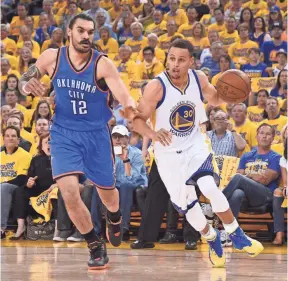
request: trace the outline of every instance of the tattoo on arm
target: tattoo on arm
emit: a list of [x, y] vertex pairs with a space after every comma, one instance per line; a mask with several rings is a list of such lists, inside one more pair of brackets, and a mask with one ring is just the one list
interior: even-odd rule
[[35, 64], [30, 67], [29, 68], [21, 77], [19, 81], [19, 87], [18, 87], [20, 91], [23, 95], [27, 95], [26, 94], [23, 90], [23, 88], [27, 82], [33, 78], [40, 79], [42, 76], [41, 72], [39, 70]]

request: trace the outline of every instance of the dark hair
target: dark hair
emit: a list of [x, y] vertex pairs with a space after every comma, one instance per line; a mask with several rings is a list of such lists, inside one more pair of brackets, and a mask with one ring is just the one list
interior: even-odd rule
[[153, 55], [155, 55], [155, 51], [153, 47], [149, 46], [145, 46], [147, 47], [144, 47], [142, 53], [143, 51], [143, 56], [145, 51], [149, 51], [150, 50], [151, 51]]
[[278, 13], [278, 18], [274, 21], [272, 20], [271, 16], [271, 12], [269, 12], [269, 18], [268, 22], [269, 30], [270, 32], [273, 28], [273, 26], [274, 22], [276, 22], [280, 23], [281, 27], [282, 26], [283, 20], [282, 14], [280, 10]]
[[262, 32], [265, 33], [266, 33], [266, 24], [264, 19], [262, 18], [264, 17], [255, 17], [254, 20], [252, 27], [253, 27], [253, 34], [255, 31], [255, 23], [256, 19], [261, 19], [262, 25]]
[[260, 92], [265, 92], [266, 97], [268, 98], [270, 96], [269, 93], [266, 89], [260, 89], [256, 94], [257, 98]]
[[189, 50], [188, 51], [191, 57], [193, 57], [194, 49], [193, 50], [193, 45], [187, 40], [183, 39], [179, 39], [177, 40], [176, 40], [171, 44], [169, 49], [168, 52], [169, 54], [169, 52], [172, 47], [177, 48]]
[[194, 10], [198, 13], [196, 14], [199, 14], [196, 8], [193, 4], [191, 4], [186, 8], [186, 12], [188, 12], [188, 10], [192, 9], [196, 9]]
[[258, 48], [251, 48], [249, 49], [248, 50], [248, 54], [250, 55], [252, 51], [260, 55], [261, 53], [260, 49]]
[[250, 8], [244, 8], [241, 12], [240, 17], [240, 21], [239, 19], [240, 24], [244, 23], [243, 16], [244, 13], [247, 9], [250, 13], [250, 19], [249, 24], [251, 29], [253, 26], [253, 24], [255, 20], [254, 21], [254, 16]]
[[207, 131], [211, 131], [212, 129], [212, 125], [209, 118], [212, 111], [215, 111], [215, 113], [219, 111], [224, 111], [219, 107], [207, 107], [206, 112], [206, 114], [208, 118], [208, 123], [207, 121], [206, 129]]
[[17, 9], [20, 5], [21, 6], [25, 7], [25, 10], [28, 11], [28, 9], [29, 9], [27, 4], [23, 3], [20, 3], [17, 5]]
[[46, 100], [40, 100], [37, 105], [35, 110], [32, 116], [30, 124], [32, 128], [33, 123], [37, 121], [38, 119], [42, 118], [39, 114], [39, 109], [40, 105], [45, 103], [46, 104], [47, 104], [49, 111], [48, 116], [43, 118], [45, 119], [50, 120], [51, 120], [52, 115], [50, 105]]
[[12, 129], [16, 131], [17, 137], [20, 138], [20, 131], [17, 127], [13, 126], [8, 126], [4, 129], [3, 134], [4, 137], [5, 135], [5, 134], [8, 129]]
[[32, 65], [36, 63], [37, 59], [35, 58], [31, 58], [28, 62], [28, 66], [30, 67]]
[[218, 7], [214, 9], [214, 13], [215, 15], [215, 11], [219, 10], [219, 12], [220, 10], [223, 15], [224, 13], [224, 12], [223, 8], [219, 7]]
[[17, 84], [16, 89], [18, 89], [18, 85], [19, 81], [18, 77], [14, 74], [9, 74], [7, 77], [6, 82], [5, 80], [3, 91], [6, 91], [8, 88], [8, 82], [9, 78], [15, 78], [17, 80]]
[[261, 128], [265, 126], [270, 127], [271, 131], [272, 129], [272, 134], [274, 138], [276, 132], [275, 131], [274, 127], [266, 123], [262, 123], [257, 129], [257, 136]]
[[[143, 5], [142, 12], [142, 16], [145, 17], [147, 16], [146, 12], [144, 8], [144, 4]], [[155, 7], [154, 2], [151, 0], [146, 3], [145, 4], [149, 4], [148, 3], [152, 4], [153, 7]]]
[[246, 28], [249, 32], [250, 30], [250, 26], [246, 23], [241, 23], [243, 24], [239, 24], [237, 27], [238, 34], [239, 32], [240, 34], [240, 29], [241, 27]]
[[287, 162], [287, 139], [286, 137], [284, 144], [284, 157], [286, 160]]
[[276, 83], [275, 88], [280, 89], [281, 86], [280, 81], [280, 76], [282, 73], [282, 72], [286, 71], [287, 73], [287, 69], [283, 69], [279, 72]]
[[223, 58], [230, 63], [232, 62], [230, 61], [232, 61], [230, 56], [226, 54], [222, 55], [219, 57], [219, 61], [220, 63], [220, 59]]
[[23, 122], [19, 116], [15, 115], [10, 115], [12, 116], [8, 116], [6, 123], [10, 118], [15, 118], [19, 120], [20, 122], [20, 126], [21, 124], [22, 126]]
[[44, 151], [43, 150], [42, 143], [43, 139], [47, 138], [48, 136], [50, 141], [50, 134], [49, 132], [45, 132], [41, 134], [40, 137], [39, 142], [37, 148], [39, 156], [40, 155], [46, 155]]
[[58, 44], [53, 43], [49, 45], [48, 48], [57, 49], [61, 48], [57, 45]]
[[14, 92], [17, 97], [19, 98], [19, 93], [17, 89], [8, 89], [8, 87], [5, 91], [5, 97], [8, 91], [9, 92]]
[[[270, 99], [271, 100], [277, 101], [276, 102], [279, 106], [279, 102], [276, 97], [271, 96], [267, 97], [266, 102], [267, 105], [267, 101]], [[266, 106], [265, 104], [265, 108], [262, 114], [264, 119], [268, 119], [268, 114], [266, 110]]]
[[19, 114], [20, 119], [22, 122], [23, 124], [24, 120], [24, 116], [23, 112], [20, 111], [16, 109], [11, 109], [9, 113], [8, 114], [8, 118], [11, 116], [18, 116]]
[[[95, 21], [94, 22], [93, 18], [86, 14], [82, 13], [81, 13], [77, 15], [72, 18], [69, 23], [69, 28], [72, 29], [74, 25], [78, 18], [79, 19], [80, 19], [93, 22], [94, 28], [95, 30], [96, 26]], [[73, 3], [74, 2], [70, 2], [69, 4]], [[75, 4], [77, 5], [76, 2]]]

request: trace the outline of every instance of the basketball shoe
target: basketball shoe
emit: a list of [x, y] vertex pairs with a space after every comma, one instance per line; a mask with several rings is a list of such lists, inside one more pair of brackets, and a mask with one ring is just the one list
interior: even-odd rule
[[226, 260], [225, 254], [224, 254], [221, 242], [220, 234], [218, 230], [215, 230], [217, 234], [214, 240], [207, 240], [208, 243], [210, 247], [209, 248], [209, 257], [210, 261], [214, 267], [220, 268], [225, 266]]
[[121, 217], [119, 221], [120, 222], [115, 223], [111, 222], [112, 221], [108, 218], [107, 211], [106, 212], [106, 236], [109, 242], [115, 247], [117, 247], [121, 245], [123, 233], [122, 220], [122, 215]]
[[246, 235], [240, 227], [238, 227], [234, 232], [229, 235], [235, 249], [239, 250], [243, 250], [247, 252], [250, 257], [255, 257], [260, 254], [263, 250], [264, 248], [262, 244], [259, 241], [252, 239]]
[[109, 261], [107, 254], [106, 244], [104, 242], [100, 241], [96, 241], [96, 242], [89, 244], [90, 254], [90, 258], [88, 262], [88, 269], [91, 270], [99, 270], [104, 269], [106, 268]]

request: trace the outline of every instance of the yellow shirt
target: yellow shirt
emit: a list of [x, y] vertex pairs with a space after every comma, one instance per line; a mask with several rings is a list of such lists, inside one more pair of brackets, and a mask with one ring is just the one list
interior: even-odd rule
[[191, 4], [191, 0], [180, 0], [180, 8], [184, 10], [186, 10], [187, 7]]
[[147, 26], [146, 30], [145, 31], [146, 34], [153, 33], [157, 34], [162, 32], [166, 32], [167, 31], [166, 24], [167, 24], [166, 21], [163, 20], [160, 24], [157, 24], [153, 23]]
[[164, 71], [164, 67], [162, 63], [156, 60], [151, 66], [147, 68], [145, 62], [142, 62], [139, 66], [138, 64], [139, 78], [145, 80], [153, 79], [159, 74]]
[[30, 133], [24, 129], [21, 129], [20, 134], [23, 139], [31, 143], [32, 145], [34, 141], [34, 139], [33, 134]]
[[60, 2], [56, 1], [58, 2], [54, 2], [53, 6], [52, 10], [53, 8], [53, 13], [56, 14], [57, 14], [57, 12], [61, 9], [66, 7], [67, 6], [67, 2], [66, 1]]
[[138, 78], [137, 68], [137, 64], [132, 60], [131, 59], [125, 63], [121, 63], [120, 61], [116, 62], [115, 63], [115, 64], [117, 68], [120, 74], [121, 79], [122, 77], [130, 80], [137, 80]]
[[264, 109], [262, 108], [257, 107], [259, 106], [249, 106], [247, 109], [248, 117], [250, 121], [257, 123], [262, 121], [263, 120], [263, 116], [262, 115], [264, 111]]
[[132, 38], [128, 38], [125, 43], [125, 45], [130, 46], [132, 51], [131, 59], [135, 61], [136, 61], [137, 57], [139, 53], [144, 47], [148, 46], [148, 40], [147, 38], [143, 36], [141, 40], [137, 40], [137, 41]]
[[223, 44], [227, 51], [231, 44], [232, 44], [239, 41], [240, 40], [239, 37], [238, 32], [236, 30], [232, 33], [228, 33], [227, 30], [225, 30], [219, 33], [220, 40]]
[[119, 49], [119, 45], [117, 41], [113, 38], [109, 38], [109, 39], [106, 45], [104, 45], [104, 43], [102, 39], [96, 41], [96, 43], [101, 49], [103, 53], [108, 54], [118, 54]]
[[250, 8], [253, 14], [257, 16], [258, 12], [263, 11], [264, 11], [268, 10], [268, 7], [266, 2], [264, 1], [260, 1], [259, 3], [255, 4], [254, 5], [253, 0], [247, 2], [242, 5], [243, 8]]
[[211, 20], [212, 16], [210, 14], [206, 14], [204, 15], [203, 15], [200, 21], [204, 26], [209, 26], [211, 24]]
[[247, 42], [243, 44], [239, 42], [233, 43], [228, 49], [228, 53], [234, 63], [244, 64], [248, 63], [248, 50], [252, 48], [258, 48], [258, 44], [257, 43], [250, 40], [247, 41]]
[[164, 34], [159, 37], [158, 40], [158, 44], [159, 48], [161, 48], [163, 50], [168, 50], [171, 44], [171, 39], [175, 36], [179, 36], [183, 38], [185, 37], [181, 34], [176, 32], [173, 36], [168, 36], [168, 34]]
[[16, 57], [14, 56], [12, 56], [8, 54], [4, 54], [3, 57], [9, 60], [11, 67], [12, 70], [16, 70], [18, 66], [18, 61]]
[[1, 75], [1, 82], [3, 82], [7, 80], [7, 76], [10, 74], [13, 74], [17, 76], [19, 80], [20, 76], [21, 77], [20, 73], [16, 70], [10, 70], [12, 69], [9, 70], [7, 75]]
[[107, 1], [109, 2], [104, 1], [100, 1], [100, 7], [106, 10], [108, 10], [113, 7], [113, 5], [111, 1], [109, 0]]
[[111, 20], [112, 23], [121, 13], [123, 11], [120, 9], [119, 11], [115, 11], [113, 7], [109, 9], [108, 12], [110, 16]]
[[10, 54], [10, 55], [14, 55], [15, 57], [17, 49], [17, 45], [15, 41], [7, 37], [6, 38], [2, 40], [3, 45], [4, 44], [6, 52]]
[[[41, 53], [42, 53], [46, 50], [47, 50], [49, 46], [51, 43], [51, 39], [47, 39], [49, 40], [45, 40], [42, 45], [41, 49]], [[63, 46], [63, 44], [62, 42], [59, 46], [58, 44], [59, 48]]]
[[272, 144], [271, 149], [272, 150], [277, 153], [283, 156], [284, 154], [284, 147], [283, 143], [278, 143], [276, 144]]
[[217, 32], [221, 32], [225, 31], [225, 23], [224, 21], [222, 25], [218, 25], [218, 23], [215, 23], [208, 26], [208, 32], [212, 30], [216, 30]]
[[174, 16], [170, 15], [170, 12], [164, 15], [164, 19], [167, 23], [170, 20], [174, 20], [176, 24], [178, 27], [184, 24], [186, 24], [188, 23], [188, 19], [185, 11], [180, 9], [178, 9], [176, 15]]
[[4, 151], [1, 152], [1, 183], [2, 183], [15, 179], [17, 176], [22, 175], [27, 175], [30, 164], [32, 158], [30, 154], [20, 147], [18, 147], [18, 148], [14, 153], [10, 155], [8, 154]]
[[[40, 47], [38, 43], [39, 42], [37, 42], [33, 40], [31, 40], [33, 45], [32, 53], [39, 56], [40, 54]], [[24, 45], [24, 44], [23, 40], [22, 42], [17, 43], [17, 46], [18, 50], [22, 49]]]
[[24, 20], [21, 20], [19, 16], [14, 16], [12, 19], [11, 23], [10, 24], [10, 34], [13, 35], [19, 36], [20, 31], [20, 27], [25, 25], [24, 22]]
[[219, 73], [213, 76], [211, 82], [212, 85], [215, 86], [216, 86], [216, 84], [219, 78], [222, 74], [220, 71]]
[[40, 140], [39, 136], [36, 134], [33, 135], [34, 141], [33, 139], [32, 145], [29, 152], [31, 156], [33, 156], [37, 155], [38, 151], [39, 140]]
[[192, 37], [193, 35], [192, 29], [193, 25], [191, 25], [188, 23], [184, 24], [183, 24], [179, 27], [177, 32], [182, 34], [185, 37]]
[[136, 6], [132, 5], [132, 12], [135, 17], [138, 17], [142, 12], [143, 8], [143, 4], [139, 4], [141, 5], [138, 7], [134, 7]]
[[[166, 56], [165, 52], [161, 49], [157, 47], [153, 50], [155, 51], [155, 55], [156, 59], [162, 63], [163, 64], [164, 64]], [[142, 62], [144, 61], [143, 52], [140, 52], [138, 56], [137, 61], [141, 61]]]
[[288, 118], [285, 116], [280, 115], [279, 117], [273, 120], [270, 120], [266, 119], [261, 122], [261, 124], [264, 123], [266, 123], [274, 127], [274, 128], [276, 132], [275, 137], [273, 143], [273, 144], [280, 143], [282, 142], [281, 133], [282, 130], [285, 125], [287, 124]]
[[209, 41], [207, 37], [201, 38], [200, 41], [199, 41], [192, 37], [186, 37], [187, 40], [190, 41], [193, 46], [195, 50], [203, 50], [204, 48], [208, 48], [210, 45]]

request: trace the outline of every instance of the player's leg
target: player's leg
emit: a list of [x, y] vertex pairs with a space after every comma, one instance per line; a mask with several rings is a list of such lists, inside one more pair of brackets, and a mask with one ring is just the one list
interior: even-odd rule
[[204, 175], [203, 173], [199, 173], [194, 179], [199, 187], [203, 195], [210, 200], [213, 211], [217, 214], [222, 221], [223, 225], [231, 240], [235, 248], [240, 250], [244, 250], [252, 257], [256, 256], [262, 252], [263, 248], [262, 244], [256, 240], [252, 239], [245, 235], [243, 231], [240, 227], [230, 208], [227, 200], [221, 190], [219, 190], [215, 183], [213, 176], [208, 174]]

